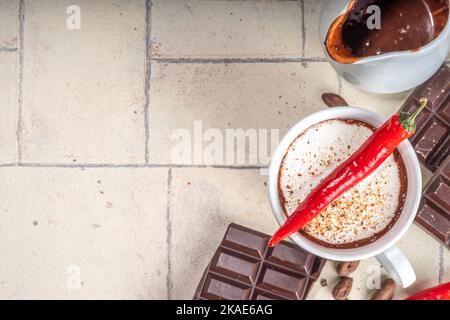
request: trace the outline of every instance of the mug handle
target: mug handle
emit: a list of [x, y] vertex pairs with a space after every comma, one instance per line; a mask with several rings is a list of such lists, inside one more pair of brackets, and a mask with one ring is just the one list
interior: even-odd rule
[[389, 275], [399, 284], [404, 288], [408, 287], [414, 283], [416, 279], [416, 275], [410, 263], [397, 246], [393, 246], [380, 254], [376, 256], [377, 260], [381, 263]]

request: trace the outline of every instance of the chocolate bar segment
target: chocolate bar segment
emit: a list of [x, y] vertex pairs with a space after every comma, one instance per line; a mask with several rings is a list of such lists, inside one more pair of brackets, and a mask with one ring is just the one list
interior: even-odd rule
[[246, 256], [232, 251], [225, 248], [219, 248], [214, 257], [211, 265], [210, 270], [216, 273], [226, 275], [232, 278], [236, 278], [241, 281], [248, 283], [250, 285], [256, 282], [256, 278], [260, 264], [258, 260], [247, 257]]
[[438, 239], [443, 242], [446, 246], [450, 247], [450, 156], [448, 156], [440, 168], [434, 175], [423, 191], [423, 196], [416, 220], [420, 225]]
[[287, 297], [293, 299], [300, 300], [303, 295], [303, 292], [306, 286], [308, 279], [300, 275], [278, 268], [269, 265], [265, 265], [262, 270], [260, 278], [257, 287], [264, 291], [272, 292], [281, 296]]
[[270, 293], [257, 289], [255, 289], [252, 296], [250, 300], [284, 300], [287, 298], [278, 296], [272, 293]]
[[299, 248], [293, 244], [285, 241], [273, 248], [268, 248], [268, 241], [271, 236], [231, 223], [219, 247], [203, 275], [193, 299], [208, 300], [224, 299], [241, 300], [271, 300], [275, 299], [288, 300], [301, 300], [305, 299], [312, 285], [319, 275], [325, 263], [324, 259], [315, 256]]
[[311, 275], [312, 270], [315, 257], [304, 251], [298, 250], [298, 247], [290, 243], [283, 243], [281, 244], [269, 249], [266, 260], [267, 261], [276, 265], [283, 265], [284, 267], [292, 269], [305, 274]]
[[231, 281], [228, 279], [213, 274], [209, 274], [206, 279], [204, 286], [201, 293], [201, 297], [205, 299], [218, 300], [248, 300], [251, 292], [251, 288], [244, 285], [238, 282]]
[[417, 120], [417, 131], [410, 139], [413, 146], [420, 161], [429, 169], [434, 172], [446, 158], [450, 152], [450, 69], [444, 65], [437, 72], [434, 76], [421, 86], [416, 89], [403, 105], [400, 111], [411, 113], [420, 106], [420, 98], [425, 97], [429, 100], [426, 108], [419, 116]]
[[411, 113], [419, 107], [421, 97], [425, 97], [429, 100], [427, 106], [417, 118], [417, 132], [409, 139], [421, 163], [435, 174], [424, 189], [418, 213], [415, 222], [450, 248], [450, 124], [450, 69], [444, 64], [433, 77], [415, 90], [403, 105], [400, 111]]
[[233, 226], [235, 227], [229, 229], [223, 241], [223, 246], [240, 251], [245, 254], [252, 255], [258, 257], [262, 257], [264, 253], [269, 236], [258, 232], [249, 233], [247, 229], [238, 225]]

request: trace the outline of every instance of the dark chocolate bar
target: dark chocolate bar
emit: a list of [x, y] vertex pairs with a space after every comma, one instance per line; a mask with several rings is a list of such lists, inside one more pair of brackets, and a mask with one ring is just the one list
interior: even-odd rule
[[426, 186], [423, 192], [420, 208], [417, 214], [416, 221], [417, 222], [439, 240], [443, 242], [448, 247], [450, 247], [450, 155], [447, 158]]
[[319, 275], [326, 261], [303, 250], [291, 243], [284, 241], [273, 248], [268, 248], [268, 241], [271, 236], [231, 223], [219, 247], [207, 268], [194, 295], [194, 299], [207, 300], [225, 299], [230, 300], [271, 300], [275, 299], [288, 300], [301, 300], [305, 299], [312, 285]]
[[450, 229], [450, 175], [449, 171], [450, 163], [450, 74], [450, 69], [444, 65], [439, 69], [435, 75], [413, 92], [403, 105], [400, 111], [409, 112], [415, 111], [420, 104], [420, 97], [428, 97], [428, 104], [424, 111], [417, 117], [417, 130], [410, 140], [421, 163], [435, 174], [424, 189], [420, 207], [415, 221], [432, 235], [449, 247]]
[[420, 104], [420, 98], [424, 97], [428, 98], [428, 104], [426, 108], [417, 118], [417, 131], [410, 139], [413, 146], [420, 161], [429, 169], [435, 172], [450, 153], [450, 69], [444, 64], [432, 78], [415, 90], [402, 106], [401, 111], [407, 112], [411, 112], [417, 109]]

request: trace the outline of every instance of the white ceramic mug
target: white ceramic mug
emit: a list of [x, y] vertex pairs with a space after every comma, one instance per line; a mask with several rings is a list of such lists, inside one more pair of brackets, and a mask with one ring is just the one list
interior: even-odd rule
[[[361, 260], [376, 256], [393, 279], [403, 287], [409, 287], [416, 279], [415, 273], [411, 265], [395, 244], [405, 233], [413, 222], [420, 202], [422, 187], [420, 166], [414, 150], [409, 141], [404, 141], [399, 145], [398, 149], [405, 165], [407, 176], [407, 193], [403, 210], [392, 228], [384, 235], [372, 243], [357, 248], [341, 249], [325, 247], [308, 239], [298, 232], [292, 235], [291, 239], [302, 248], [318, 256], [335, 261], [352, 261]], [[275, 151], [269, 168], [268, 183], [268, 191], [273, 212], [279, 224], [283, 224], [287, 217], [282, 208], [279, 197], [278, 184], [279, 170], [284, 157], [291, 143], [303, 132], [310, 127], [320, 122], [331, 119], [353, 119], [362, 121], [377, 127], [384, 123], [386, 119], [370, 111], [356, 107], [335, 107], [316, 112], [304, 118], [291, 128], [283, 138]]]

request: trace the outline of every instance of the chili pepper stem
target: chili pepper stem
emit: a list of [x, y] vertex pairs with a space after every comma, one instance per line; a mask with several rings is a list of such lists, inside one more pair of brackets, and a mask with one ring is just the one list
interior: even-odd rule
[[421, 105], [418, 108], [418, 109], [411, 114], [405, 113], [401, 113], [400, 116], [400, 122], [407, 131], [411, 133], [415, 131], [416, 127], [416, 119], [417, 117], [426, 106], [429, 100], [425, 97], [421, 97], [420, 100]]

